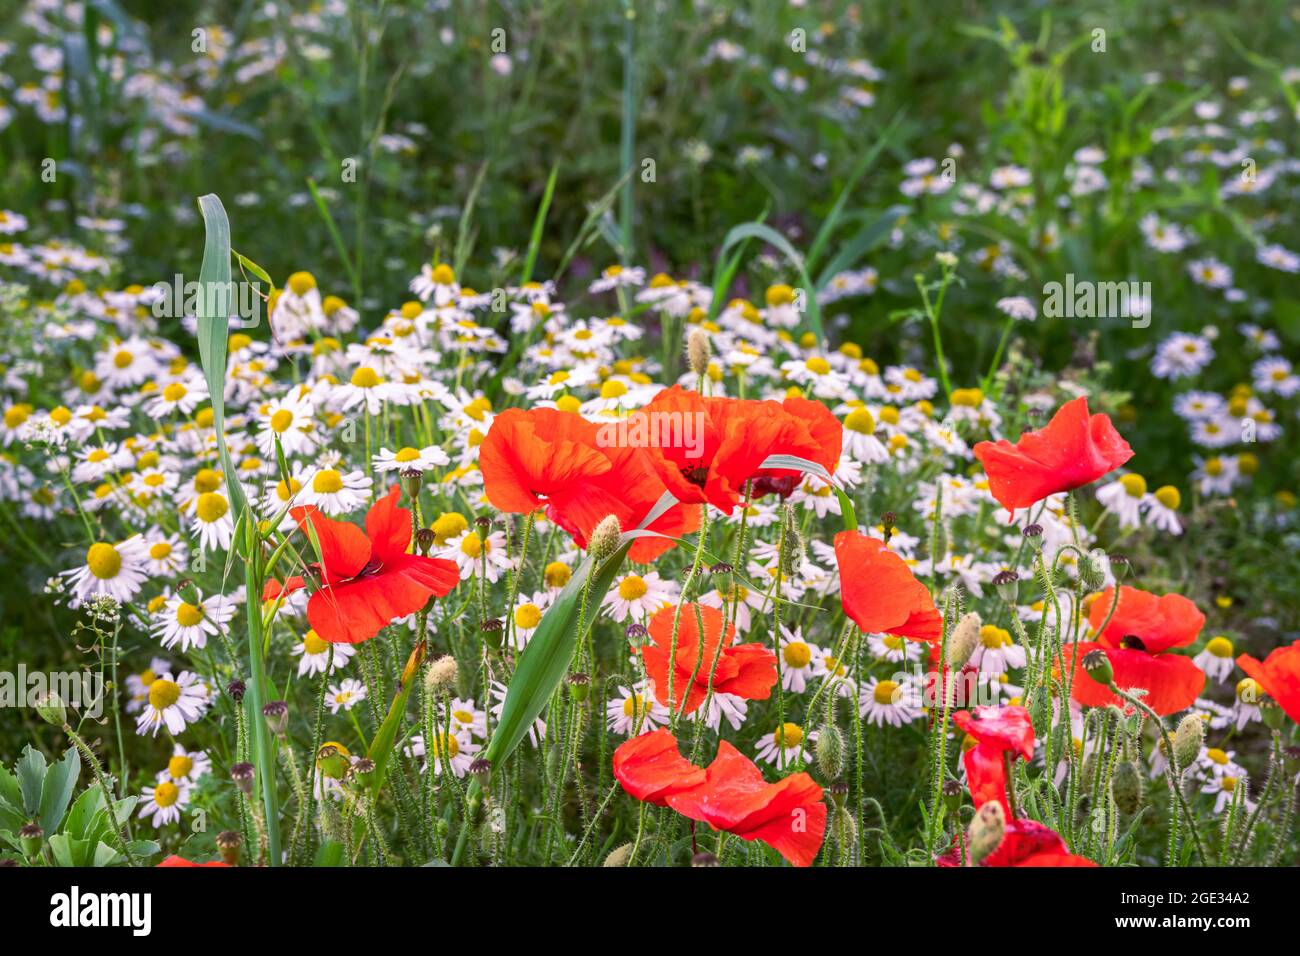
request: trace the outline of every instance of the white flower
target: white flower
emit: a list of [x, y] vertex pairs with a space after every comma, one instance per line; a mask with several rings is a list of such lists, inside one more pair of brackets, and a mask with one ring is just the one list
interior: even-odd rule
[[117, 544], [98, 542], [87, 549], [85, 565], [61, 572], [61, 576], [67, 578], [72, 590], [69, 606], [75, 608], [95, 597], [107, 594], [121, 604], [127, 604], [136, 596], [147, 577], [145, 565], [148, 554], [148, 548], [142, 536], [137, 534]]
[[872, 676], [861, 689], [859, 696], [860, 715], [869, 722], [883, 726], [886, 722], [896, 727], [919, 718], [923, 715], [919, 692], [909, 680], [881, 680]]
[[368, 692], [366, 686], [359, 680], [352, 678], [346, 678], [338, 685], [330, 685], [326, 697], [326, 703], [333, 714], [337, 714], [340, 710], [349, 710], [366, 697]]
[[181, 816], [181, 811], [188, 803], [188, 789], [170, 781], [162, 781], [153, 787], [147, 786], [143, 788], [139, 817], [148, 819], [156, 829], [171, 823], [179, 823]]
[[297, 495], [297, 500], [303, 504], [315, 505], [324, 514], [332, 516], [347, 514], [360, 508], [366, 503], [373, 483], [372, 479], [359, 470], [343, 472], [335, 468], [319, 468], [310, 475]]
[[170, 673], [159, 674], [149, 685], [147, 701], [137, 722], [137, 734], [156, 736], [158, 729], [164, 725], [173, 737], [183, 732], [187, 725], [197, 720], [203, 715], [210, 703], [210, 693], [208, 687], [193, 673], [186, 671], [173, 679]]
[[344, 643], [330, 643], [319, 637], [314, 629], [309, 629], [304, 635], [302, 641], [294, 646], [293, 653], [299, 657], [298, 676], [312, 676], [325, 673], [330, 669], [337, 670], [345, 666], [356, 651], [354, 646]]
[[671, 716], [667, 707], [659, 703], [647, 689], [645, 682], [638, 682], [633, 688], [618, 686], [618, 695], [606, 702], [606, 720], [608, 729], [613, 733], [630, 736], [638, 735], [654, 729], [656, 725], [667, 725]]
[[674, 582], [664, 581], [657, 572], [649, 572], [644, 575], [629, 573], [617, 581], [604, 598], [603, 605], [610, 609], [611, 616], [618, 622], [624, 622], [631, 616], [642, 622], [662, 607], [673, 602], [678, 594], [678, 587]]
[[442, 448], [433, 445], [420, 449], [409, 447], [403, 447], [394, 452], [383, 446], [378, 454], [372, 458], [374, 471], [382, 473], [415, 469], [425, 472], [431, 471], [435, 468], [449, 464], [450, 459]]
[[217, 635], [235, 614], [235, 601], [223, 594], [216, 594], [200, 600], [198, 604], [190, 604], [176, 593], [167, 599], [162, 609], [155, 615], [152, 630], [154, 636], [159, 639], [164, 648], [171, 648], [179, 644], [181, 653], [187, 652], [192, 648], [205, 648], [209, 635]]

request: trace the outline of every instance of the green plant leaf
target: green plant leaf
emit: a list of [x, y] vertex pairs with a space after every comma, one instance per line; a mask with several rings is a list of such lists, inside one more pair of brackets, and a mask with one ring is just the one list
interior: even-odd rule
[[46, 833], [57, 833], [76, 786], [81, 767], [80, 755], [75, 747], [69, 747], [61, 759], [49, 768], [44, 778], [40, 806], [40, 823]]
[[[805, 314], [820, 347], [826, 341], [816, 296], [816, 289], [809, 275], [802, 255], [777, 231], [761, 222], [753, 221], [735, 226], [727, 234], [719, 254], [720, 260], [733, 246], [747, 239], [756, 238], [774, 247], [783, 254], [798, 273], [804, 294]], [[717, 291], [715, 287], [715, 301]]]
[[21, 790], [23, 811], [29, 818], [35, 816], [40, 809], [44, 780], [47, 769], [46, 759], [43, 753], [28, 744], [16, 765], [16, 770]]

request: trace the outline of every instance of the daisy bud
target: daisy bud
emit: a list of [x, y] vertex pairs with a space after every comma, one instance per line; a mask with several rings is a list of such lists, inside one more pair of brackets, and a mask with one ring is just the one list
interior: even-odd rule
[[648, 629], [644, 625], [637, 623], [631, 623], [626, 626], [625, 631], [625, 636], [630, 646], [634, 649], [641, 647], [648, 635]]
[[236, 831], [227, 830], [219, 833], [215, 841], [223, 861], [230, 866], [237, 866], [242, 839], [241, 835]]
[[1014, 603], [1018, 590], [1018, 574], [1013, 570], [1008, 569], [1001, 571], [993, 577], [992, 582], [1003, 599], [1009, 603]]
[[449, 655], [444, 655], [431, 663], [426, 671], [425, 680], [426, 689], [433, 694], [455, 685], [458, 675], [458, 666], [455, 658]]
[[39, 823], [33, 822], [20, 827], [19, 836], [24, 854], [29, 858], [34, 858], [39, 854], [44, 842], [44, 832]]
[[1126, 817], [1135, 814], [1143, 804], [1144, 788], [1143, 777], [1137, 766], [1131, 761], [1125, 760], [1116, 765], [1111, 782], [1111, 788], [1116, 806]]
[[622, 531], [617, 517], [613, 515], [608, 515], [599, 522], [589, 538], [588, 551], [599, 561], [603, 560], [617, 550], [619, 541]]
[[232, 780], [246, 796], [252, 794], [255, 769], [251, 763], [244, 762], [233, 765], [230, 769], [230, 775]]
[[1205, 729], [1205, 720], [1197, 715], [1188, 715], [1182, 719], [1172, 737], [1174, 757], [1180, 770], [1187, 768], [1196, 760], [1204, 743]]
[[1096, 649], [1086, 653], [1082, 660], [1085, 671], [1092, 680], [1104, 686], [1110, 686], [1114, 678], [1113, 669], [1109, 659], [1105, 652], [1100, 649]]
[[198, 606], [201, 601], [201, 597], [197, 587], [192, 580], [185, 578], [178, 582], [177, 587], [177, 592], [183, 601], [193, 606]]
[[703, 376], [707, 372], [711, 350], [711, 346], [708, 332], [700, 327], [695, 327], [690, 330], [687, 339], [687, 353], [688, 365], [692, 374], [696, 376]]
[[979, 645], [982, 625], [979, 613], [972, 610], [963, 616], [949, 636], [947, 664], [950, 669], [956, 671], [963, 667], [969, 660]]
[[284, 736], [288, 725], [288, 706], [286, 701], [272, 701], [263, 706], [262, 712], [271, 731], [278, 737]]
[[241, 680], [236, 679], [231, 681], [227, 687], [227, 692], [236, 703], [242, 702], [246, 689], [245, 683]]
[[691, 867], [716, 867], [720, 866], [719, 859], [712, 853], [707, 851], [703, 851], [693, 855], [691, 862]]
[[46, 722], [55, 726], [64, 726], [67, 720], [66, 707], [58, 695], [51, 692], [41, 694], [36, 700], [35, 708], [39, 717]]
[[486, 791], [490, 788], [491, 776], [491, 762], [485, 758], [477, 758], [470, 764], [468, 769], [469, 773], [477, 779], [482, 789]]
[[623, 867], [627, 865], [631, 856], [633, 847], [633, 843], [624, 843], [610, 852], [602, 863], [602, 867]]
[[587, 699], [590, 689], [590, 677], [584, 673], [573, 673], [568, 679], [569, 693], [574, 700], [581, 703]]
[[825, 779], [836, 779], [843, 771], [845, 746], [843, 737], [835, 723], [829, 720], [822, 725], [815, 746], [815, 755], [819, 770]]
[[432, 529], [422, 528], [415, 533], [415, 540], [419, 553], [426, 557], [436, 542], [436, 534]]
[[1004, 809], [998, 801], [992, 800], [980, 807], [970, 827], [968, 853], [968, 865], [977, 866], [997, 849], [1004, 839], [1006, 822]]
[[418, 497], [422, 488], [423, 472], [415, 467], [401, 470], [399, 477], [402, 490], [410, 501], [415, 501]]

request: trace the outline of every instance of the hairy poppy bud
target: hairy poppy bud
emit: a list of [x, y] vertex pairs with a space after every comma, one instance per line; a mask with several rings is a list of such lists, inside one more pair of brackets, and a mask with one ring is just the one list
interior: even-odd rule
[[591, 534], [588, 544], [588, 550], [598, 561], [602, 561], [617, 550], [622, 530], [617, 517], [613, 515], [608, 515], [599, 522]]
[[66, 722], [67, 718], [65, 705], [57, 694], [49, 691], [40, 695], [35, 702], [35, 708], [39, 717], [50, 725], [63, 726]]
[[711, 346], [708, 332], [702, 328], [697, 326], [691, 329], [687, 337], [687, 353], [688, 365], [692, 374], [696, 376], [702, 376], [707, 373], [711, 350]]
[[1117, 581], [1125, 577], [1133, 565], [1131, 561], [1127, 556], [1113, 554], [1109, 556], [1109, 560], [1112, 573]]
[[1128, 817], [1135, 814], [1143, 805], [1144, 787], [1142, 774], [1133, 762], [1126, 760], [1117, 764], [1111, 781], [1111, 789], [1117, 808]]
[[458, 666], [455, 658], [449, 655], [445, 655], [433, 661], [426, 670], [425, 679], [426, 689], [431, 692], [437, 692], [454, 685], [458, 677]]
[[1082, 662], [1085, 670], [1089, 677], [1097, 683], [1108, 687], [1113, 681], [1114, 677], [1112, 665], [1106, 653], [1100, 649], [1095, 649], [1084, 655]]
[[979, 644], [982, 624], [979, 612], [971, 611], [964, 615], [950, 634], [948, 641], [947, 666], [953, 670], [958, 670], [968, 662]]
[[230, 866], [237, 866], [242, 839], [238, 832], [227, 830], [218, 834], [215, 841], [223, 861]]
[[1275, 699], [1269, 696], [1261, 696], [1258, 701], [1262, 722], [1273, 731], [1280, 731], [1285, 721], [1285, 713]]
[[819, 770], [825, 779], [836, 779], [843, 772], [845, 744], [843, 737], [834, 721], [828, 720], [821, 726], [815, 746], [815, 755]]
[[631, 857], [633, 847], [632, 843], [624, 843], [610, 852], [602, 863], [602, 867], [623, 867], [627, 865]]
[[998, 801], [994, 800], [986, 803], [979, 808], [969, 830], [968, 865], [977, 866], [991, 855], [1002, 844], [1005, 834], [1006, 819], [1004, 809]]
[[1190, 766], [1199, 755], [1204, 742], [1205, 730], [1205, 720], [1199, 716], [1191, 714], [1182, 719], [1172, 737], [1173, 755], [1180, 771]]
[[244, 762], [235, 764], [230, 769], [230, 775], [232, 780], [245, 795], [251, 795], [255, 773], [255, 769], [251, 763]]
[[1089, 554], [1082, 557], [1079, 562], [1078, 569], [1080, 580], [1089, 590], [1094, 590], [1103, 586], [1105, 582], [1109, 565], [1105, 551], [1101, 549], [1093, 549]]
[[848, 784], [842, 781], [835, 781], [824, 788], [825, 792], [831, 797], [832, 804], [836, 807], [842, 807], [848, 794]]

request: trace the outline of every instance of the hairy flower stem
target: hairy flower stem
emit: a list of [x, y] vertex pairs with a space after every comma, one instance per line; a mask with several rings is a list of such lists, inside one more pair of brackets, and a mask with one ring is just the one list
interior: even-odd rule
[[695, 552], [690, 570], [682, 586], [681, 597], [674, 612], [670, 645], [668, 679], [668, 698], [670, 709], [671, 730], [675, 734], [681, 714], [684, 709], [685, 697], [680, 707], [675, 705], [675, 685], [676, 669], [675, 665], [682, 610], [690, 589], [699, 573], [707, 540], [708, 526], [708, 503], [700, 504], [701, 522]]
[[114, 797], [98, 759], [83, 738], [65, 721], [63, 729], [91, 769], [104, 797], [115, 840], [118, 842], [130, 866], [139, 866], [139, 861], [131, 849], [122, 826], [119, 822], [114, 804]]

